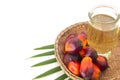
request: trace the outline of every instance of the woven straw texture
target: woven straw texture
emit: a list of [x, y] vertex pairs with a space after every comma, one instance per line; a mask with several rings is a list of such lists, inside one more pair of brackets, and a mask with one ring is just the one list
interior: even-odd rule
[[[64, 64], [63, 61], [63, 56], [64, 56], [61, 50], [63, 46], [65, 39], [69, 34], [72, 34], [82, 32], [86, 32], [87, 34], [87, 30], [88, 22], [79, 22], [81, 23], [77, 23], [68, 27], [60, 33], [57, 37], [55, 44], [55, 52], [56, 58], [62, 69], [68, 76], [74, 80], [83, 80], [83, 79], [77, 76], [76, 76], [70, 72]], [[103, 72], [102, 73], [100, 80], [120, 80], [120, 30], [119, 32], [118, 45], [112, 50], [112, 54], [109, 60], [108, 59], [109, 68]]]

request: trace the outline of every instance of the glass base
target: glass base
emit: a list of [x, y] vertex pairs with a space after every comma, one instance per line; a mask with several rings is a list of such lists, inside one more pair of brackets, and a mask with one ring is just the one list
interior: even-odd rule
[[103, 53], [99, 53], [97, 54], [103, 56], [107, 58], [107, 60], [109, 60], [112, 52], [110, 50], [109, 52]]

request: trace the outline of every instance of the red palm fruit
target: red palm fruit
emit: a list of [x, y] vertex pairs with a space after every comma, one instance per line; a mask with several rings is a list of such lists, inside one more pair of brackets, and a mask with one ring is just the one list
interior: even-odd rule
[[95, 63], [99, 68], [102, 72], [104, 70], [108, 67], [108, 63], [106, 57], [102, 56], [99, 55], [96, 59]]
[[67, 36], [65, 40], [65, 42], [72, 38], [75, 38], [77, 36], [75, 34], [71, 34]]
[[79, 70], [80, 72], [80, 64], [77, 62], [72, 61], [68, 63], [68, 69], [75, 75], [79, 76], [80, 74]]
[[100, 80], [100, 78], [101, 72], [99, 68], [94, 64], [93, 67], [93, 73], [91, 79], [92, 80]]
[[80, 52], [81, 57], [83, 57], [88, 56], [92, 58], [92, 59], [94, 63], [97, 57], [98, 56], [96, 51], [90, 47], [87, 46], [83, 48]]
[[65, 48], [65, 43], [71, 38], [76, 37], [75, 34], [70, 34], [65, 40], [61, 45], [60, 43], [60, 50], [63, 52], [61, 53], [66, 53]]
[[63, 61], [65, 65], [68, 65], [69, 62], [74, 61], [80, 63], [82, 58], [81, 58], [79, 54], [65, 54], [63, 58]]
[[78, 54], [79, 52], [83, 47], [82, 43], [79, 39], [75, 37], [72, 37], [68, 39], [67, 40], [65, 43], [65, 52], [74, 54]]
[[83, 47], [87, 45], [87, 34], [84, 32], [79, 33], [77, 34], [77, 38], [81, 41], [82, 41], [83, 45]]
[[81, 62], [80, 72], [82, 77], [86, 80], [90, 80], [91, 76], [92, 78], [93, 70], [93, 66], [92, 59], [89, 57], [87, 56], [83, 58]]

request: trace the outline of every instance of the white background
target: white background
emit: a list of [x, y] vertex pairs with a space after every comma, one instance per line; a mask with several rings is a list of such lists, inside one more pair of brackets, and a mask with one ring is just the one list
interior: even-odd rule
[[[41, 46], [54, 43], [57, 36], [62, 30], [71, 25], [75, 23], [84, 21], [88, 20], [88, 18], [87, 14], [90, 9], [97, 5], [102, 4], [107, 4], [112, 5], [120, 9], [120, 4], [119, 0], [0, 0], [0, 80], [32, 80], [32, 78], [45, 71], [59, 65], [56, 63], [45, 66], [35, 68], [31, 68], [32, 65], [41, 61], [43, 61], [50, 58], [55, 56], [41, 58], [33, 59], [27, 59], [31, 56], [45, 51], [34, 51], [33, 49]], [[38, 79], [41, 80], [53, 80], [58, 76], [62, 74], [63, 74], [63, 72], [59, 72], [57, 73], [52, 75], [45, 78]]]

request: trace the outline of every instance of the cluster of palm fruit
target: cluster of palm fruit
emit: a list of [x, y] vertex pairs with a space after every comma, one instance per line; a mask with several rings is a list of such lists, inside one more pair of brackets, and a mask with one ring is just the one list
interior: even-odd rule
[[108, 66], [107, 59], [105, 57], [98, 55], [96, 51], [92, 48], [91, 48], [87, 42], [87, 34], [83, 32], [81, 32], [77, 34], [71, 34], [65, 39], [63, 48], [62, 49], [63, 55], [64, 53], [63, 61], [66, 66], [71, 72], [72, 73], [75, 75], [85, 79], [86, 80], [99, 80], [100, 78], [101, 72], [105, 70]]

